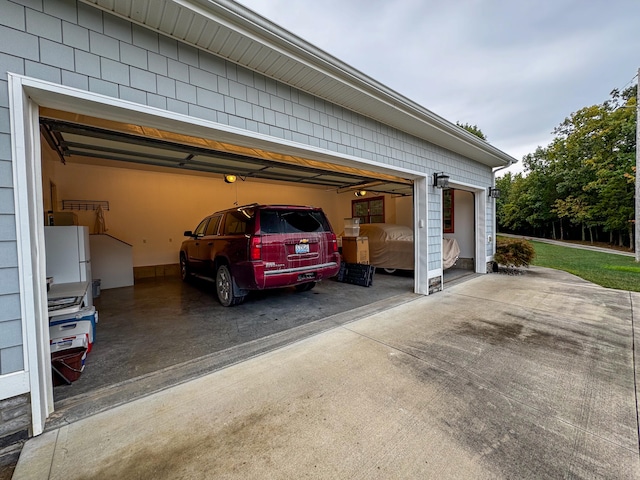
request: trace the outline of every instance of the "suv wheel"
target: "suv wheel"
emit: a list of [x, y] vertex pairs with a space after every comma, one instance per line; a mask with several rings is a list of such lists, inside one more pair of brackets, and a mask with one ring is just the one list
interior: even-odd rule
[[190, 269], [186, 260], [186, 256], [182, 255], [180, 257], [180, 274], [181, 278], [183, 281], [187, 281], [190, 279], [191, 275]]
[[216, 275], [216, 293], [221, 304], [226, 307], [232, 306], [240, 303], [244, 300], [245, 296], [237, 296], [234, 292], [235, 282], [230, 272], [229, 268], [225, 265], [221, 265], [218, 269]]
[[296, 285], [295, 288], [297, 292], [305, 292], [310, 290], [314, 288], [316, 284], [316, 282], [307, 282], [309, 283], [300, 284]]

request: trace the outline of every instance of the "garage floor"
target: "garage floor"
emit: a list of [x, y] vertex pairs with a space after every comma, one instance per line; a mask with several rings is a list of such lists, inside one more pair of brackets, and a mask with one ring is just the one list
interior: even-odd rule
[[[88, 355], [83, 375], [70, 386], [62, 385], [54, 388], [56, 411], [49, 421], [49, 428], [126, 401], [223, 366], [240, 361], [263, 351], [348, 321], [358, 315], [401, 303], [413, 296], [413, 276], [409, 271], [392, 274], [376, 273], [371, 287], [364, 287], [328, 280], [320, 283], [310, 292], [297, 293], [293, 288], [251, 293], [243, 304], [229, 308], [222, 307], [218, 302], [211, 283], [199, 280], [186, 284], [177, 278], [167, 277], [138, 281], [134, 287], [103, 290], [95, 302], [99, 317], [93, 351]], [[472, 272], [448, 270], [445, 280], [451, 282]]]

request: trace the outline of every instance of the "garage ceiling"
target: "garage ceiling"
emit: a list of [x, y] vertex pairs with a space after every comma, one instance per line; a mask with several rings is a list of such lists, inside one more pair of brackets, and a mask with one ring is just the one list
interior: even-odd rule
[[118, 123], [116, 128], [104, 128], [108, 124], [116, 123], [93, 119], [90, 123], [80, 123], [42, 116], [40, 120], [42, 134], [50, 147], [56, 151], [64, 164], [69, 160], [86, 163], [90, 159], [108, 160], [148, 166], [167, 167], [188, 171], [197, 171], [223, 175], [234, 174], [244, 180], [251, 178], [291, 182], [335, 188], [338, 192], [352, 190], [363, 190], [394, 195], [405, 196], [414, 194], [412, 181], [390, 175], [286, 155], [198, 138]]

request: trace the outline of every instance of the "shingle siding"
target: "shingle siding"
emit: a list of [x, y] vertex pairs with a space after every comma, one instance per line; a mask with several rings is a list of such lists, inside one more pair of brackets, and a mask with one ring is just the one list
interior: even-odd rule
[[[452, 180], [479, 185], [490, 185], [491, 169], [400, 131], [202, 51], [74, 0], [0, 0], [0, 175], [0, 264], [8, 264], [0, 267], [0, 312], [13, 308], [19, 299], [18, 274], [16, 262], [16, 238], [8, 114], [7, 71], [12, 72], [184, 114], [393, 166], [429, 174], [435, 170], [448, 172]], [[430, 188], [428, 195], [429, 270], [440, 266], [439, 246], [441, 239], [439, 195]], [[0, 347], [1, 369], [22, 367], [18, 359], [22, 358], [21, 346], [17, 344], [6, 348]], [[16, 338], [14, 317], [0, 323], [0, 337]]]

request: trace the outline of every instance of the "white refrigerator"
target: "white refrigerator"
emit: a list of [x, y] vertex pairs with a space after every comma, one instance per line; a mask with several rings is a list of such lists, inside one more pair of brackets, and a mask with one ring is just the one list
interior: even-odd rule
[[58, 284], [80, 282], [88, 282], [87, 293], [85, 297], [85, 306], [93, 306], [91, 261], [88, 226], [45, 226], [46, 273], [47, 277], [53, 277], [53, 283]]

